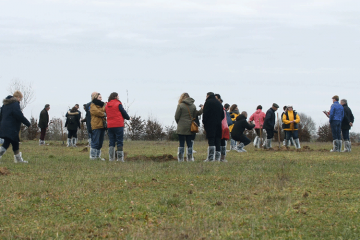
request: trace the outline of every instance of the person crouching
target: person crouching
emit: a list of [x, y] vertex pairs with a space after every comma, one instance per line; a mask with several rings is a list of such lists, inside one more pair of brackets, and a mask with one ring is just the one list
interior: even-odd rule
[[238, 146], [240, 147], [236, 150], [239, 152], [243, 152], [242, 150], [244, 146], [248, 145], [251, 142], [249, 138], [248, 139], [244, 133], [245, 129], [251, 130], [256, 126], [253, 124], [249, 124], [251, 123], [247, 122], [247, 112], [243, 111], [237, 118], [231, 133], [231, 137], [236, 141], [240, 141], [242, 143]]

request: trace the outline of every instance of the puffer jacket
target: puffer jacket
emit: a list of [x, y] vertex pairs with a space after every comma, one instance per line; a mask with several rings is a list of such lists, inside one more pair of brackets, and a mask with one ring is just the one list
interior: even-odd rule
[[[194, 104], [195, 100], [192, 98], [186, 98], [178, 105], [175, 114], [175, 120], [177, 124], [177, 134], [182, 135], [192, 135], [191, 129], [191, 125], [192, 119], [196, 118], [198, 114], [197, 113], [196, 107]], [[189, 112], [189, 110], [191, 115], [190, 117]]]
[[344, 109], [342, 105], [337, 101], [335, 101], [331, 106], [330, 113], [329, 122], [336, 121], [334, 120], [342, 121], [344, 117]]
[[66, 126], [68, 130], [72, 130], [73, 131], [78, 129], [79, 127], [80, 129], [80, 115], [78, 111], [77, 110], [73, 111], [74, 110], [69, 110], [66, 115], [66, 117], [65, 128]]
[[[282, 116], [282, 122], [285, 124], [283, 125], [284, 131], [291, 131], [298, 130], [298, 123], [300, 122], [300, 118], [299, 114], [298, 114], [294, 111], [286, 111]], [[289, 123], [294, 120], [295, 120], [295, 123]]]
[[346, 130], [350, 130], [351, 129], [350, 122], [353, 123], [354, 123], [354, 118], [353, 114], [351, 110], [348, 106], [349, 105], [345, 104], [343, 105], [344, 111], [344, 118], [342, 122], [342, 126], [341, 128]]
[[255, 123], [255, 129], [259, 129], [263, 128], [264, 120], [266, 115], [265, 114], [261, 109], [257, 109], [259, 110], [255, 110], [257, 111], [251, 115], [249, 119], [250, 121], [254, 121]]
[[[237, 112], [230, 112], [230, 116], [233, 123], [237, 122], [236, 121], [236, 119], [240, 114]], [[234, 124], [232, 125], [230, 125], [229, 128], [230, 133], [231, 133], [234, 126]]]
[[113, 99], [107, 103], [105, 108], [107, 116], [108, 129], [109, 128], [113, 128], [124, 127], [124, 119], [125, 119], [129, 120], [130, 118], [127, 113], [123, 107], [121, 102], [117, 99]]
[[95, 99], [96, 100], [93, 100], [90, 106], [91, 122], [91, 124], [92, 130], [99, 129], [103, 129], [104, 127], [104, 122], [106, 121], [105, 104], [105, 103], [99, 100]]

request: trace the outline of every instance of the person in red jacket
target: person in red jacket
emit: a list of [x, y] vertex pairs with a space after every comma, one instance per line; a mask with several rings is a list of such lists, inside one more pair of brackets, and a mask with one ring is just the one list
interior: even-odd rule
[[109, 95], [108, 102], [105, 108], [107, 119], [107, 123], [109, 142], [109, 161], [115, 161], [115, 142], [117, 145], [117, 149], [116, 153], [117, 157], [117, 161], [124, 162], [123, 143], [124, 123], [124, 119], [129, 120], [131, 119], [123, 107], [119, 97], [118, 93], [114, 92]]
[[260, 135], [262, 138], [264, 135], [262, 131], [265, 117], [265, 113], [262, 110], [262, 106], [258, 104], [256, 112], [252, 114], [249, 120], [254, 122], [255, 126], [255, 130], [257, 135], [254, 140], [254, 145], [256, 148], [260, 148], [260, 141], [263, 139], [260, 139]]

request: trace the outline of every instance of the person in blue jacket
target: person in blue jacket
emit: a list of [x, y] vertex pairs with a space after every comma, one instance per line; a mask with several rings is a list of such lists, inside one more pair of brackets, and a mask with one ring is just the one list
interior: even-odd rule
[[15, 91], [12, 97], [11, 94], [3, 100], [3, 105], [1, 109], [0, 120], [0, 137], [4, 139], [4, 143], [0, 148], [0, 159], [5, 154], [11, 143], [14, 154], [14, 163], [26, 163], [28, 162], [23, 160], [21, 152], [19, 150], [19, 135], [21, 123], [22, 123], [28, 127], [30, 126], [30, 122], [26, 119], [21, 111], [20, 106], [20, 102], [23, 97], [22, 93], [19, 91]]
[[339, 103], [339, 96], [336, 95], [332, 97], [333, 103], [331, 106], [329, 120], [332, 132], [333, 140], [333, 149], [330, 150], [330, 152], [340, 152], [341, 150], [342, 143], [341, 138], [341, 127], [342, 121], [344, 117], [344, 110], [343, 106]]

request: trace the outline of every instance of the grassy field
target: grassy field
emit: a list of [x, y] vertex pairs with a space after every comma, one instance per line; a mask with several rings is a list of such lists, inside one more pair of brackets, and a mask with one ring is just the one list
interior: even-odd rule
[[[21, 144], [24, 159], [30, 164], [14, 164], [11, 148], [1, 159], [0, 192], [0, 206], [2, 215], [0, 219], [0, 239], [90, 239], [94, 238], [127, 239], [358, 239], [360, 235], [359, 223], [360, 219], [360, 174], [359, 159], [360, 147], [354, 145], [352, 153], [329, 153], [332, 144], [304, 143], [310, 148], [300, 151], [273, 151], [255, 150], [252, 145], [247, 147], [248, 153], [230, 152], [227, 157], [229, 163], [204, 163], [207, 147], [205, 142], [197, 142], [195, 148], [198, 152], [193, 163], [179, 163], [164, 154], [176, 156], [177, 142], [126, 142], [124, 148], [127, 155], [126, 163], [90, 161], [88, 152], [81, 145], [77, 148], [67, 148], [59, 142], [50, 142], [49, 146], [38, 146], [38, 141], [29, 141]], [[103, 148], [103, 155], [107, 157], [108, 146]]]

